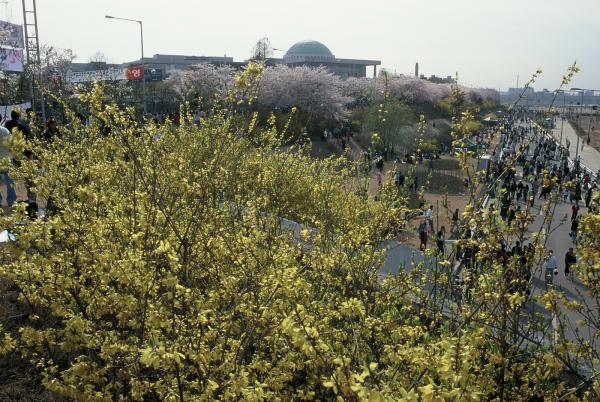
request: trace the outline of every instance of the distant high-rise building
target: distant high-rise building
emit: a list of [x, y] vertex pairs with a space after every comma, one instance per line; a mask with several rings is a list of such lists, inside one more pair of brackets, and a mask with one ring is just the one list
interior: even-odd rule
[[418, 78], [419, 76], [419, 64], [420, 63], [416, 62], [415, 67], [415, 78]]

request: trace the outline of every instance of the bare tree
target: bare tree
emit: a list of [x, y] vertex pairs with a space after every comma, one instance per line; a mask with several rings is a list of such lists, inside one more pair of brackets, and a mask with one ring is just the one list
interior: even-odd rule
[[108, 59], [106, 55], [100, 51], [98, 51], [89, 57], [89, 63], [93, 64], [99, 69], [106, 69], [106, 65], [108, 61]]
[[263, 61], [273, 56], [273, 49], [269, 39], [266, 37], [262, 37], [257, 41], [252, 50], [251, 60]]
[[48, 90], [56, 94], [61, 93], [66, 89], [68, 72], [71, 68], [71, 65], [76, 56], [73, 53], [71, 49], [64, 49], [53, 47], [54, 46], [43, 45], [41, 51], [41, 70]]

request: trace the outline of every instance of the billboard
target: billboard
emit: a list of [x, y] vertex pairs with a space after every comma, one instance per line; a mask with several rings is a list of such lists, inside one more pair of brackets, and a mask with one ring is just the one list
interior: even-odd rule
[[125, 69], [125, 79], [128, 80], [141, 80], [143, 77], [143, 70], [142, 66], [136, 66], [134, 67], [129, 67]]
[[0, 71], [20, 72], [24, 72], [24, 60], [23, 49], [19, 49], [4, 47], [0, 47]]
[[108, 81], [125, 80], [129, 81], [134, 80], [143, 80], [143, 70], [141, 66], [131, 66], [133, 67], [119, 68], [112, 68], [104, 70], [97, 70], [76, 72], [70, 71], [67, 75], [67, 81], [71, 83], [80, 83], [98, 81]]
[[21, 25], [14, 24], [4, 21], [0, 21], [0, 46], [4, 47], [8, 47], [20, 49], [24, 49], [24, 39], [23, 30]]
[[23, 72], [24, 68], [24, 56], [23, 51], [24, 47], [23, 30], [21, 25], [14, 24], [4, 21], [0, 21], [0, 71]]

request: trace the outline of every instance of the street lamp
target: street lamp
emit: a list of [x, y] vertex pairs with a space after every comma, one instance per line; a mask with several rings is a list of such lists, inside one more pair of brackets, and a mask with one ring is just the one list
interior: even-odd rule
[[561, 117], [561, 127], [559, 144], [561, 147], [562, 145], [563, 132], [565, 115], [566, 101], [566, 95], [565, 90], [557, 90], [557, 93], [562, 92], [563, 96], [563, 105]]
[[[580, 128], [580, 123], [583, 112], [583, 107], [584, 89], [576, 88], [571, 88], [571, 91], [575, 91], [580, 93], [581, 97], [580, 108], [580, 112], [578, 116], [577, 121]], [[576, 132], [577, 139], [575, 161], [577, 162], [579, 158], [578, 159], [579, 151], [579, 147], [580, 137], [578, 133]]]
[[105, 18], [125, 21], [134, 22], [138, 23], [140, 27], [141, 49], [142, 78], [142, 88], [143, 106], [144, 114], [148, 113], [147, 112], [146, 89], [145, 65], [144, 52], [143, 27], [143, 24], [141, 20], [130, 19], [106, 15]]

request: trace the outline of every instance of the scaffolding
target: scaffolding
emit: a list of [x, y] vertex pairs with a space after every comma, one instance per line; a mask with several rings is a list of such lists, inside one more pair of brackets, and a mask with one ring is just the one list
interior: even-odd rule
[[39, 36], [37, 16], [36, 0], [22, 0], [23, 8], [23, 25], [25, 37], [26, 57], [26, 71], [29, 76], [30, 94], [32, 110], [41, 116], [44, 126], [46, 122], [46, 115], [43, 88], [43, 81], [40, 51]]

